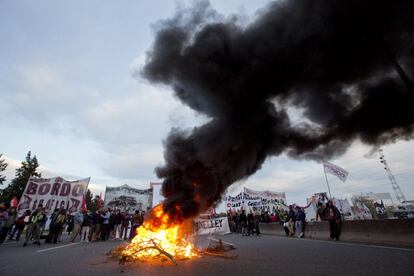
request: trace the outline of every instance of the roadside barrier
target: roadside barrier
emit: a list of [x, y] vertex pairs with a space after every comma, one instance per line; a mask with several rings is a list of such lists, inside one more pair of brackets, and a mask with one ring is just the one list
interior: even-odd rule
[[[339, 240], [343, 241], [358, 242], [365, 243], [404, 246], [414, 246], [414, 219], [396, 220], [365, 220], [345, 221], [341, 223], [340, 234]], [[320, 222], [308, 222], [305, 227], [304, 238], [323, 240], [329, 239], [329, 223], [325, 221]], [[261, 224], [260, 229], [263, 234], [285, 236], [285, 232], [282, 225], [278, 223], [272, 223], [268, 224]]]

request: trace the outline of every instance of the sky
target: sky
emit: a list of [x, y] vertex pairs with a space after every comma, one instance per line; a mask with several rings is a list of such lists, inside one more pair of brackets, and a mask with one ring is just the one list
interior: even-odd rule
[[[163, 141], [172, 127], [186, 129], [205, 123], [208, 119], [180, 103], [174, 96], [171, 88], [150, 83], [137, 74], [145, 63], [147, 52], [154, 41], [154, 25], [160, 20], [172, 17], [178, 7], [188, 6], [192, 1], [131, 0], [105, 1], [4, 0], [0, 4], [0, 142], [0, 152], [9, 165], [5, 173], [7, 177], [6, 185], [13, 179], [15, 172], [29, 150], [38, 158], [43, 177], [61, 176], [68, 180], [92, 177], [89, 187], [94, 194], [104, 193], [106, 186], [130, 185], [137, 188], [148, 188], [150, 182], [160, 182], [153, 171], [156, 166], [163, 164]], [[305, 204], [306, 198], [315, 193], [328, 191], [322, 164], [311, 161], [292, 160], [283, 155], [276, 157], [270, 157], [256, 174], [231, 186], [227, 193], [235, 194], [244, 186], [252, 189], [285, 192], [289, 203]], [[389, 192], [395, 198], [391, 185], [379, 159], [378, 151], [356, 141], [344, 156], [329, 161], [348, 170], [349, 176], [345, 184], [332, 175], [327, 175], [333, 197], [350, 199], [352, 195], [369, 192]], [[387, 161], [407, 200], [414, 199], [414, 141], [399, 141], [394, 144], [382, 146]], [[247, 21], [254, 17], [258, 9], [263, 8], [269, 1], [230, 0], [224, 1], [211, 1], [212, 7], [225, 16], [237, 15]], [[293, 121], [297, 114], [290, 114]]]

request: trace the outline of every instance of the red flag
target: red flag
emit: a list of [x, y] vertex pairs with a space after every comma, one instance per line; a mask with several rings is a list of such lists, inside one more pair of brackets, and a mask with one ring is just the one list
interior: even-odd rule
[[102, 208], [102, 193], [100, 193], [98, 200], [98, 209]]
[[10, 203], [10, 206], [13, 207], [17, 208], [18, 204], [18, 201], [16, 196], [14, 196]]
[[83, 210], [87, 209], [86, 200], [85, 199], [85, 195], [83, 195], [83, 198], [81, 208]]

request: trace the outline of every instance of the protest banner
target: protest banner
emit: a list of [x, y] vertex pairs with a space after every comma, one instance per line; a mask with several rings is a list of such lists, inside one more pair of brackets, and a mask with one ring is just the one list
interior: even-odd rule
[[226, 199], [226, 208], [227, 210], [232, 209], [239, 209], [242, 207], [242, 203], [243, 197], [242, 193], [237, 194], [239, 195], [233, 196], [226, 196], [225, 201]]
[[230, 230], [227, 217], [217, 217], [219, 218], [203, 219], [199, 218], [194, 221], [195, 231], [198, 235], [220, 234], [226, 234], [230, 233]]
[[286, 200], [286, 196], [284, 192], [259, 191], [252, 190], [244, 187], [243, 200], [243, 205], [246, 210], [253, 209], [251, 208], [259, 209], [265, 211], [273, 212], [277, 209], [284, 209], [285, 202]]
[[164, 200], [164, 196], [162, 194], [162, 183], [158, 183], [150, 182], [150, 186], [152, 190], [152, 198], [151, 203], [152, 201], [152, 206], [150, 207], [154, 207], [159, 204]]
[[60, 177], [50, 178], [38, 178], [30, 177], [19, 203], [18, 210], [18, 214], [21, 215], [27, 210], [34, 211], [41, 203], [47, 212], [53, 211], [58, 208], [64, 208], [71, 214], [77, 212], [81, 207], [82, 200], [90, 180], [90, 178], [87, 178], [75, 181], [68, 181]]
[[113, 209], [118, 209], [122, 211], [130, 211], [130, 212], [138, 210], [141, 211], [145, 211], [151, 207], [151, 201], [152, 189], [137, 189], [129, 186], [125, 184], [121, 186], [115, 187], [106, 187], [104, 206], [109, 207]]
[[355, 216], [350, 204], [347, 199], [334, 199], [335, 205], [343, 216], [345, 217], [343, 218], [347, 220], [351, 220], [355, 219]]

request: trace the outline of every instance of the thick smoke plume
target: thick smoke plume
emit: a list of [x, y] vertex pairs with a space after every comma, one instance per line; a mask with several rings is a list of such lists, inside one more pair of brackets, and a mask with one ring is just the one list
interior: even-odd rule
[[[215, 203], [229, 185], [256, 172], [268, 156], [285, 153], [293, 158], [321, 161], [344, 153], [349, 145], [356, 139], [373, 146], [393, 142], [398, 139], [412, 139], [414, 118], [414, 93], [412, 84], [414, 64], [414, 1], [346, 0], [285, 0], [272, 3], [260, 10], [252, 22], [243, 25], [239, 24], [236, 16], [227, 19], [219, 15], [205, 2], [198, 2], [192, 9], [180, 12], [172, 19], [159, 23], [154, 44], [142, 73], [150, 81], [171, 86], [179, 100], [193, 109], [212, 118], [209, 122], [188, 132], [173, 129], [165, 142], [165, 165], [156, 169], [157, 175], [164, 179], [162, 191], [167, 198], [164, 207], [176, 220], [191, 217]], [[287, 111], [291, 106], [301, 111], [304, 119], [301, 123], [292, 123]]]

